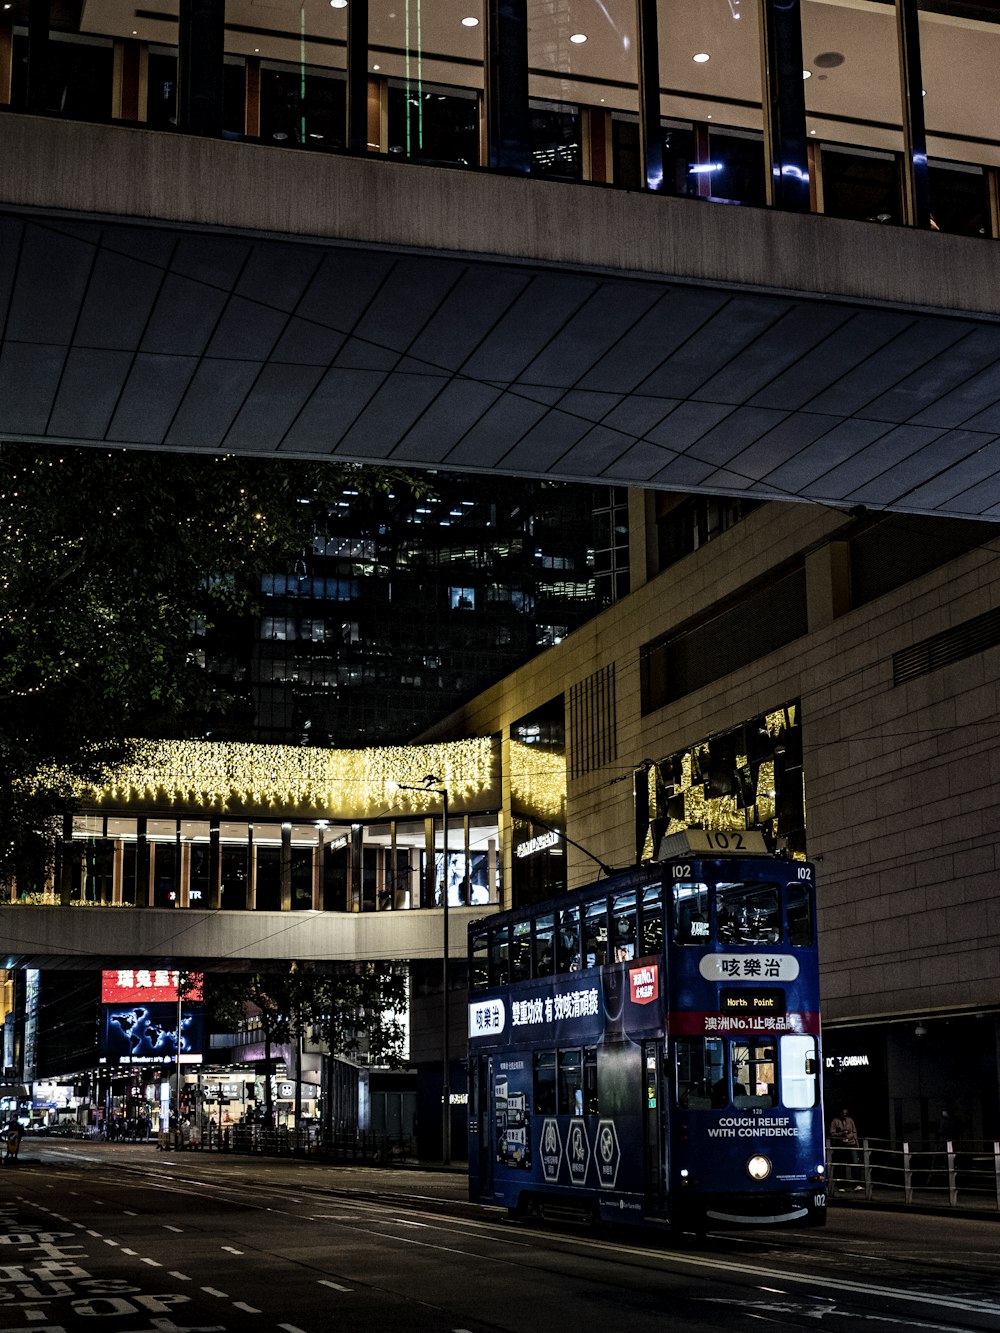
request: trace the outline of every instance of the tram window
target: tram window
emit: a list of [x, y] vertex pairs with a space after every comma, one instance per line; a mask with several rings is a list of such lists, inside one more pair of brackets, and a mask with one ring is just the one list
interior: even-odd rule
[[747, 1042], [735, 1041], [732, 1048], [733, 1104], [738, 1108], [756, 1108], [776, 1106], [778, 1101], [775, 1072], [776, 1054], [773, 1040], [758, 1039]]
[[580, 936], [580, 908], [574, 907], [559, 912], [558, 951], [558, 972], [563, 973], [580, 971], [581, 961]]
[[564, 1115], [583, 1115], [582, 1053], [578, 1048], [558, 1051], [558, 1113]]
[[556, 1055], [554, 1051], [545, 1051], [534, 1054], [534, 1109], [536, 1113], [550, 1115], [555, 1114], [557, 1107], [556, 1084]]
[[725, 1044], [721, 1038], [707, 1037], [678, 1037], [675, 1043], [675, 1072], [677, 1105], [692, 1110], [700, 1110], [728, 1104], [729, 1099]]
[[599, 1103], [597, 1069], [597, 1052], [595, 1047], [588, 1047], [584, 1049], [583, 1070], [583, 1102], [585, 1115], [599, 1115]]
[[641, 956], [657, 955], [663, 952], [664, 936], [663, 905], [662, 886], [657, 885], [644, 888], [642, 896]]
[[490, 985], [506, 984], [509, 979], [509, 932], [507, 926], [492, 932], [490, 950]]
[[779, 942], [781, 935], [778, 887], [773, 884], [751, 882], [747, 883], [720, 883], [716, 885], [716, 913], [719, 942], [730, 944], [762, 944]]
[[676, 882], [673, 887], [673, 940], [680, 944], [708, 944], [710, 934], [708, 889], [706, 884], [692, 881]]
[[818, 1066], [815, 1037], [789, 1033], [780, 1037], [781, 1104], [788, 1109], [809, 1109], [817, 1104], [817, 1074]]
[[586, 905], [584, 910], [583, 933], [583, 951], [584, 967], [589, 968], [604, 965], [607, 961], [608, 927], [607, 904], [604, 899]]
[[611, 933], [614, 961], [632, 961], [636, 955], [637, 915], [636, 894], [634, 890], [627, 893], [613, 895], [611, 903]]
[[786, 891], [786, 911], [789, 943], [793, 946], [806, 947], [814, 943], [813, 919], [811, 893], [811, 886], [805, 882], [794, 881], [788, 884]]
[[554, 970], [554, 938], [555, 918], [553, 914], [547, 914], [536, 919], [534, 927], [534, 959], [533, 976], [547, 976], [552, 974]]
[[515, 982], [526, 980], [530, 977], [531, 959], [531, 921], [514, 922], [510, 961], [511, 980]]
[[472, 939], [471, 989], [476, 990], [481, 990], [489, 985], [489, 937], [488, 930], [474, 933]]

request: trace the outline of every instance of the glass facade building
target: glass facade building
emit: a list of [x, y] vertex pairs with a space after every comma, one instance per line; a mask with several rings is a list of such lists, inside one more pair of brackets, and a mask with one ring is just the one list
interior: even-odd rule
[[283, 571], [261, 579], [259, 617], [254, 624], [230, 625], [198, 642], [198, 657], [238, 702], [213, 729], [213, 735], [272, 744], [339, 746], [395, 744], [409, 739], [627, 593], [629, 580], [626, 492], [622, 488], [578, 486], [496, 476], [486, 488], [478, 479], [431, 474], [426, 496], [401, 484], [396, 492], [364, 499], [349, 491], [332, 514], [328, 530]]
[[210, 0], [193, 17], [174, 1], [154, 10], [127, 8], [105, 0], [69, 5], [13, 0], [0, 11], [0, 106], [53, 116], [213, 134], [288, 150], [377, 154], [392, 160], [468, 169], [497, 167], [555, 180], [651, 189], [708, 200], [780, 206], [881, 223], [904, 223], [974, 236], [997, 236], [998, 115], [989, 88], [1000, 51], [996, 6], [933, 0], [854, 4], [809, 0], [790, 6], [771, 0], [660, 0], [660, 4], [537, 7], [444, 1], [377, 6], [358, 0], [309, 5], [278, 0], [262, 13], [246, 0]]

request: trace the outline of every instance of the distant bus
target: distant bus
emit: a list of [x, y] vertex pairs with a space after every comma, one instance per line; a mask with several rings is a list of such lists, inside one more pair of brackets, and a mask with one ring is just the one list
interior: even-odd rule
[[514, 1214], [562, 1215], [581, 1211], [596, 1220], [668, 1225], [679, 1230], [824, 1224], [826, 1213], [826, 1169], [820, 1077], [821, 1061], [814, 869], [811, 864], [770, 856], [759, 832], [690, 831], [663, 840], [659, 860], [539, 904], [474, 922], [469, 929], [469, 1160], [471, 1200], [507, 1206]]

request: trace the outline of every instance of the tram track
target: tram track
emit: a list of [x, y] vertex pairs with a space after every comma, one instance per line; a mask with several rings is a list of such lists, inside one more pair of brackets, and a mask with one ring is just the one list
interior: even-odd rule
[[[166, 1190], [241, 1211], [322, 1224], [406, 1246], [498, 1263], [560, 1282], [583, 1255], [593, 1267], [589, 1280], [622, 1294], [622, 1271], [634, 1275], [641, 1290], [667, 1280], [683, 1285], [682, 1302], [709, 1305], [734, 1298], [715, 1295], [720, 1285], [751, 1291], [754, 1320], [795, 1327], [902, 1327], [916, 1330], [1000, 1328], [1000, 1267], [989, 1263], [989, 1251], [968, 1255], [957, 1273], [948, 1253], [905, 1255], [890, 1243], [848, 1244], [827, 1232], [754, 1235], [713, 1233], [697, 1242], [692, 1238], [650, 1240], [649, 1235], [513, 1222], [501, 1210], [401, 1187], [367, 1186], [303, 1179], [297, 1169], [285, 1170], [280, 1178], [262, 1179], [249, 1164], [165, 1161], [115, 1164], [115, 1176], [108, 1177], [105, 1163], [77, 1167], [89, 1196], [105, 1186]], [[302, 1267], [302, 1261], [277, 1240], [273, 1252]], [[407, 1230], [386, 1212], [405, 1215]], [[81, 1196], [81, 1204], [100, 1202]]]

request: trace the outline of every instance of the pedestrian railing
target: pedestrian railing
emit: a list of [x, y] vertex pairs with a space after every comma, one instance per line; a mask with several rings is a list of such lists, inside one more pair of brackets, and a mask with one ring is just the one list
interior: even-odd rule
[[1000, 1141], [905, 1141], [900, 1144], [865, 1138], [858, 1149], [828, 1146], [829, 1185], [831, 1194], [853, 1193], [873, 1201], [1000, 1211]]

